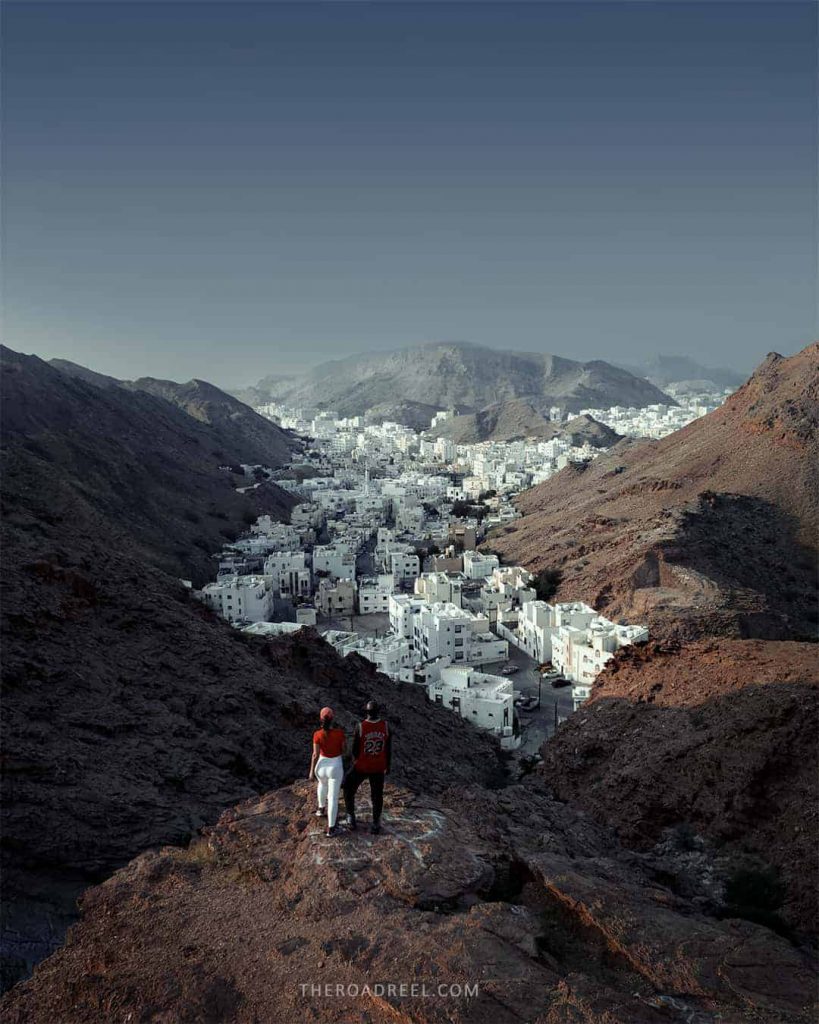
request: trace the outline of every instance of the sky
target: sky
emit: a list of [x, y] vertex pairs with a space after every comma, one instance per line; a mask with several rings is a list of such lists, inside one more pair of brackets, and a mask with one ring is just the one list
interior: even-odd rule
[[4, 338], [13, 349], [72, 360], [116, 376], [202, 377], [230, 387], [357, 352], [390, 349], [436, 340], [463, 340], [499, 348], [635, 363], [660, 351], [747, 370], [772, 350], [790, 354], [817, 337], [817, 7], [811, 2], [506, 2], [90, 3], [5, 1], [3, 5]]

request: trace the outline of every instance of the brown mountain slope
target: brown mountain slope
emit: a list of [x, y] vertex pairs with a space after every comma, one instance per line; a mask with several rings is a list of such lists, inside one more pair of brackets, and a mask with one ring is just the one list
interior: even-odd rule
[[817, 883], [819, 879], [819, 791], [817, 785], [817, 751], [819, 747], [819, 659], [816, 644], [762, 641], [710, 640], [682, 645], [670, 643], [623, 649], [596, 681], [590, 700], [543, 746], [542, 782], [560, 797], [588, 810], [600, 821], [615, 827], [626, 844], [650, 849], [661, 837], [664, 829], [682, 824], [712, 839], [722, 858], [750, 854], [762, 865], [774, 866], [785, 885], [780, 915], [796, 929], [815, 934], [817, 923]]
[[813, 1018], [816, 976], [804, 954], [771, 931], [743, 920], [708, 917], [657, 879], [650, 859], [624, 855], [610, 834], [525, 784], [497, 794], [464, 787], [435, 799], [389, 786], [383, 835], [352, 834], [328, 841], [312, 817], [309, 786], [303, 783], [246, 802], [226, 814], [191, 847], [147, 852], [83, 898], [83, 918], [66, 945], [2, 1000], [6, 1024], [108, 1024], [112, 1019], [200, 1024], [288, 1024], [299, 1021], [369, 1024], [403, 1021], [424, 1024], [661, 1024], [672, 1020], [706, 1024], [808, 1024]]
[[771, 354], [749, 381], [719, 409], [661, 441], [618, 446], [582, 471], [571, 467], [518, 498], [524, 517], [488, 541], [506, 560], [519, 561], [533, 569], [558, 568], [563, 575], [557, 599], [584, 599], [612, 617], [648, 622], [655, 635], [697, 636], [715, 634], [785, 638], [816, 635], [816, 547], [819, 524], [819, 345], [813, 344], [791, 359]]

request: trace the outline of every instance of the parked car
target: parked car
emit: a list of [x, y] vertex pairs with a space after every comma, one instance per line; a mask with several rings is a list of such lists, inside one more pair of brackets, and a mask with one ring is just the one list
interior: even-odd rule
[[510, 664], [502, 667], [500, 671], [502, 675], [510, 675], [515, 673], [519, 671], [519, 666], [514, 664]]
[[571, 686], [571, 680], [566, 679], [565, 677], [558, 676], [550, 680], [552, 688], [560, 688], [568, 686]]

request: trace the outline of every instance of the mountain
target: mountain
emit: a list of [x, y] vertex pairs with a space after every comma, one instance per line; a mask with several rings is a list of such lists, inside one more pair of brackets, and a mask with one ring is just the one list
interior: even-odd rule
[[530, 438], [549, 440], [556, 437], [564, 438], [579, 446], [587, 441], [595, 447], [609, 447], [620, 439], [620, 435], [587, 415], [572, 418], [567, 424], [548, 421], [528, 400], [514, 399], [509, 401], [491, 405], [477, 412], [453, 417], [437, 426], [431, 433], [435, 435], [449, 438], [457, 444], [471, 444], [487, 441], [505, 442]]
[[[808, 955], [768, 927], [715, 912], [722, 878], [707, 871], [679, 838], [670, 837], [663, 856], [625, 854], [612, 832], [544, 794], [532, 780], [497, 793], [467, 786], [436, 797], [424, 791], [389, 785], [385, 829], [377, 838], [360, 832], [329, 842], [312, 818], [312, 786], [304, 782], [244, 801], [187, 846], [148, 851], [82, 898], [82, 918], [65, 946], [1, 1003], [6, 1024], [109, 1024], [112, 1006], [120, 1020], [249, 1024], [303, 1021], [379, 1024], [390, 1021], [467, 1024], [661, 1024], [672, 1021], [778, 1024], [812, 1024], [816, 1007], [816, 971]], [[689, 896], [674, 891], [667, 880], [675, 869], [690, 886]]]
[[[61, 941], [79, 893], [149, 846], [181, 841], [237, 800], [303, 776], [309, 759], [309, 734], [318, 708], [330, 702], [348, 730], [366, 698], [378, 692], [405, 747], [395, 778], [436, 791], [452, 784], [491, 784], [503, 774], [495, 745], [449, 713], [429, 705], [422, 687], [392, 684], [361, 659], [343, 661], [313, 633], [271, 643], [243, 637], [194, 600], [178, 576], [201, 582], [215, 575], [210, 553], [235, 536], [262, 508], [285, 515], [292, 499], [270, 484], [240, 496], [219, 463], [245, 460], [246, 450], [218, 451], [215, 430], [162, 398], [134, 389], [87, 383], [36, 358], [2, 350], [2, 633], [3, 960], [5, 980], [16, 980]], [[448, 743], [462, 747], [458, 765], [453, 765]]]
[[[269, 395], [292, 406], [332, 410], [343, 416], [361, 415], [384, 402], [405, 401], [420, 402], [441, 409], [460, 407], [473, 412], [495, 403], [524, 397], [541, 412], [556, 404], [566, 411], [578, 411], [582, 408], [621, 405], [642, 407], [655, 403], [674, 404], [673, 400], [645, 380], [602, 361], [582, 363], [547, 354], [506, 352], [461, 342], [442, 342], [390, 352], [358, 355], [322, 364], [294, 382], [276, 380]], [[259, 382], [258, 389], [263, 391], [265, 382]]]
[[715, 867], [731, 859], [746, 871], [746, 899], [757, 898], [756, 919], [807, 934], [815, 932], [817, 920], [817, 850], [819, 846], [819, 803], [816, 790], [816, 752], [819, 747], [819, 664], [816, 643], [718, 639], [685, 644], [657, 643], [623, 649], [595, 682], [590, 699], [542, 749], [544, 779], [559, 798], [587, 811], [600, 823], [614, 827], [628, 847], [653, 850], [667, 828], [684, 826], [688, 835], [706, 836]]
[[685, 381], [699, 381], [714, 385], [719, 389], [739, 387], [745, 379], [744, 375], [732, 369], [724, 368], [707, 367], [688, 357], [667, 355], [658, 353], [639, 364], [618, 364], [633, 374], [644, 377], [661, 388], [673, 383]]
[[487, 540], [507, 561], [520, 562], [535, 570], [554, 569], [563, 574], [557, 599], [584, 599], [612, 618], [649, 623], [653, 635], [697, 637], [715, 635], [785, 639], [813, 637], [816, 630], [817, 537], [819, 533], [819, 345], [813, 344], [794, 357], [769, 356], [747, 383], [715, 411], [658, 442], [621, 443], [585, 468], [570, 467], [517, 499], [524, 516]]
[[438, 410], [435, 406], [426, 403], [407, 400], [397, 399], [398, 400], [380, 403], [367, 410], [365, 417], [367, 424], [380, 424], [386, 422], [397, 422], [418, 431], [422, 431], [429, 428], [431, 420]]
[[290, 434], [231, 395], [202, 380], [196, 379], [183, 383], [146, 377], [133, 381], [123, 381], [100, 374], [65, 360], [51, 360], [50, 364], [64, 373], [100, 387], [118, 386], [125, 389], [145, 392], [174, 404], [195, 419], [210, 426], [218, 445], [232, 451], [242, 452], [242, 460], [247, 464], [258, 464], [276, 467], [288, 461], [294, 447], [294, 440]]

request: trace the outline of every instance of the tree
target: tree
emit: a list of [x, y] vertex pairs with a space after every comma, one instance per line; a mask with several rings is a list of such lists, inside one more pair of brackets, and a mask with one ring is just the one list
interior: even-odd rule
[[547, 568], [543, 570], [536, 575], [534, 579], [534, 588], [536, 592], [536, 596], [538, 600], [549, 601], [556, 593], [562, 578], [562, 572], [558, 569]]

